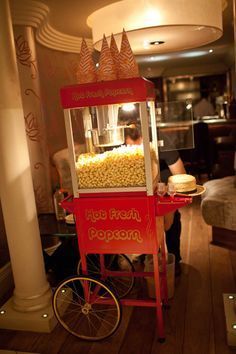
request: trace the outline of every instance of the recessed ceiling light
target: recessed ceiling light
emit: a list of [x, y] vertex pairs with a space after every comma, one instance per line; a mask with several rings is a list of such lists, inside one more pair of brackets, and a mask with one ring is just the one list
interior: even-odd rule
[[166, 43], [163, 41], [153, 41], [148, 43], [151, 45], [160, 45]]
[[212, 53], [213, 51], [213, 49], [211, 49], [210, 48], [209, 53]]

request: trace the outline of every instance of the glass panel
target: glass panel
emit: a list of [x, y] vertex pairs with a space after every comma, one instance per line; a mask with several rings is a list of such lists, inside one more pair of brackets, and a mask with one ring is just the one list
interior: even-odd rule
[[[71, 121], [74, 144], [76, 174], [78, 179], [78, 189], [87, 189], [137, 187], [146, 187], [145, 165], [142, 140], [141, 114], [140, 103], [132, 103], [80, 108], [71, 110]], [[155, 142], [153, 145], [153, 135], [147, 130], [151, 125], [150, 102], [146, 106], [148, 118], [148, 126], [146, 122], [146, 135], [148, 140], [156, 150], [157, 144], [155, 135]], [[135, 135], [133, 143], [126, 141], [127, 132], [134, 127], [138, 127], [139, 131], [136, 132], [140, 139], [136, 140]], [[157, 164], [155, 160], [155, 171], [149, 167], [153, 177], [157, 175]], [[155, 111], [154, 104], [152, 101], [153, 119], [155, 125]]]
[[158, 138], [160, 151], [167, 151], [185, 149], [189, 149], [194, 147], [193, 128], [193, 118], [192, 103], [189, 99], [185, 101], [164, 102], [156, 104], [156, 119]]

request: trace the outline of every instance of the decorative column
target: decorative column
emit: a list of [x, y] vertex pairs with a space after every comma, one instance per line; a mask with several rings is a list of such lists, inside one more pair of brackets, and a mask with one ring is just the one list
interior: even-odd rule
[[15, 26], [14, 31], [16, 54], [20, 81], [22, 102], [24, 112], [25, 128], [27, 139], [34, 190], [36, 201], [36, 205], [38, 213], [45, 213], [53, 211], [51, 185], [49, 167], [49, 155], [47, 146], [47, 142], [42, 105], [40, 89], [40, 83], [35, 43], [34, 31], [32, 27], [28, 26]]
[[0, 5], [0, 25], [1, 41], [0, 72], [1, 76], [0, 85], [0, 172], [0, 192], [4, 219], [15, 287], [13, 296], [0, 310], [0, 328], [42, 331], [50, 331], [51, 322], [47, 320], [52, 318], [52, 313], [50, 305], [51, 295], [51, 290], [46, 279], [35, 201], [27, 142], [26, 140], [25, 127], [17, 68], [11, 17], [8, 0], [1, 0]]

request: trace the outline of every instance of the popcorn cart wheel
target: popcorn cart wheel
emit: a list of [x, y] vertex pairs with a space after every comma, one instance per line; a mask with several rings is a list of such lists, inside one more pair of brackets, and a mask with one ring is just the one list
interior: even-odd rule
[[117, 329], [120, 323], [121, 317], [121, 307], [118, 299], [110, 288], [106, 284], [99, 280], [86, 276], [75, 276], [67, 279], [60, 283], [56, 289], [53, 296], [53, 307], [55, 315], [60, 324], [71, 334], [81, 339], [89, 341], [98, 341], [106, 338], [112, 335]]
[[[121, 271], [120, 276], [113, 277], [111, 272], [108, 277], [104, 278], [102, 276], [100, 259], [101, 255], [97, 254], [88, 254], [86, 257], [87, 268], [89, 276], [91, 276], [97, 279], [102, 279], [108, 285], [112, 288], [118, 298], [123, 298], [127, 296], [133, 288], [135, 283], [135, 279], [132, 275], [135, 270], [133, 265], [129, 258], [124, 254], [108, 254], [104, 256], [105, 269], [110, 272], [115, 271]], [[78, 275], [82, 275], [82, 263], [80, 259], [77, 270]], [[128, 275], [124, 275], [124, 271], [129, 273]]]

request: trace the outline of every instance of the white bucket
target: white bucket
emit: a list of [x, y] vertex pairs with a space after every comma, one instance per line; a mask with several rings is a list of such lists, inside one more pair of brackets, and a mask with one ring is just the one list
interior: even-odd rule
[[[169, 299], [173, 297], [174, 296], [175, 282], [175, 255], [170, 253], [168, 253], [167, 258], [166, 269], [167, 267], [167, 279], [168, 297]], [[152, 277], [146, 277], [148, 292], [149, 297], [154, 298], [156, 297], [155, 293], [155, 289], [154, 278]], [[144, 271], [150, 272], [154, 270], [153, 262], [153, 258], [152, 255], [147, 255], [146, 258]]]

